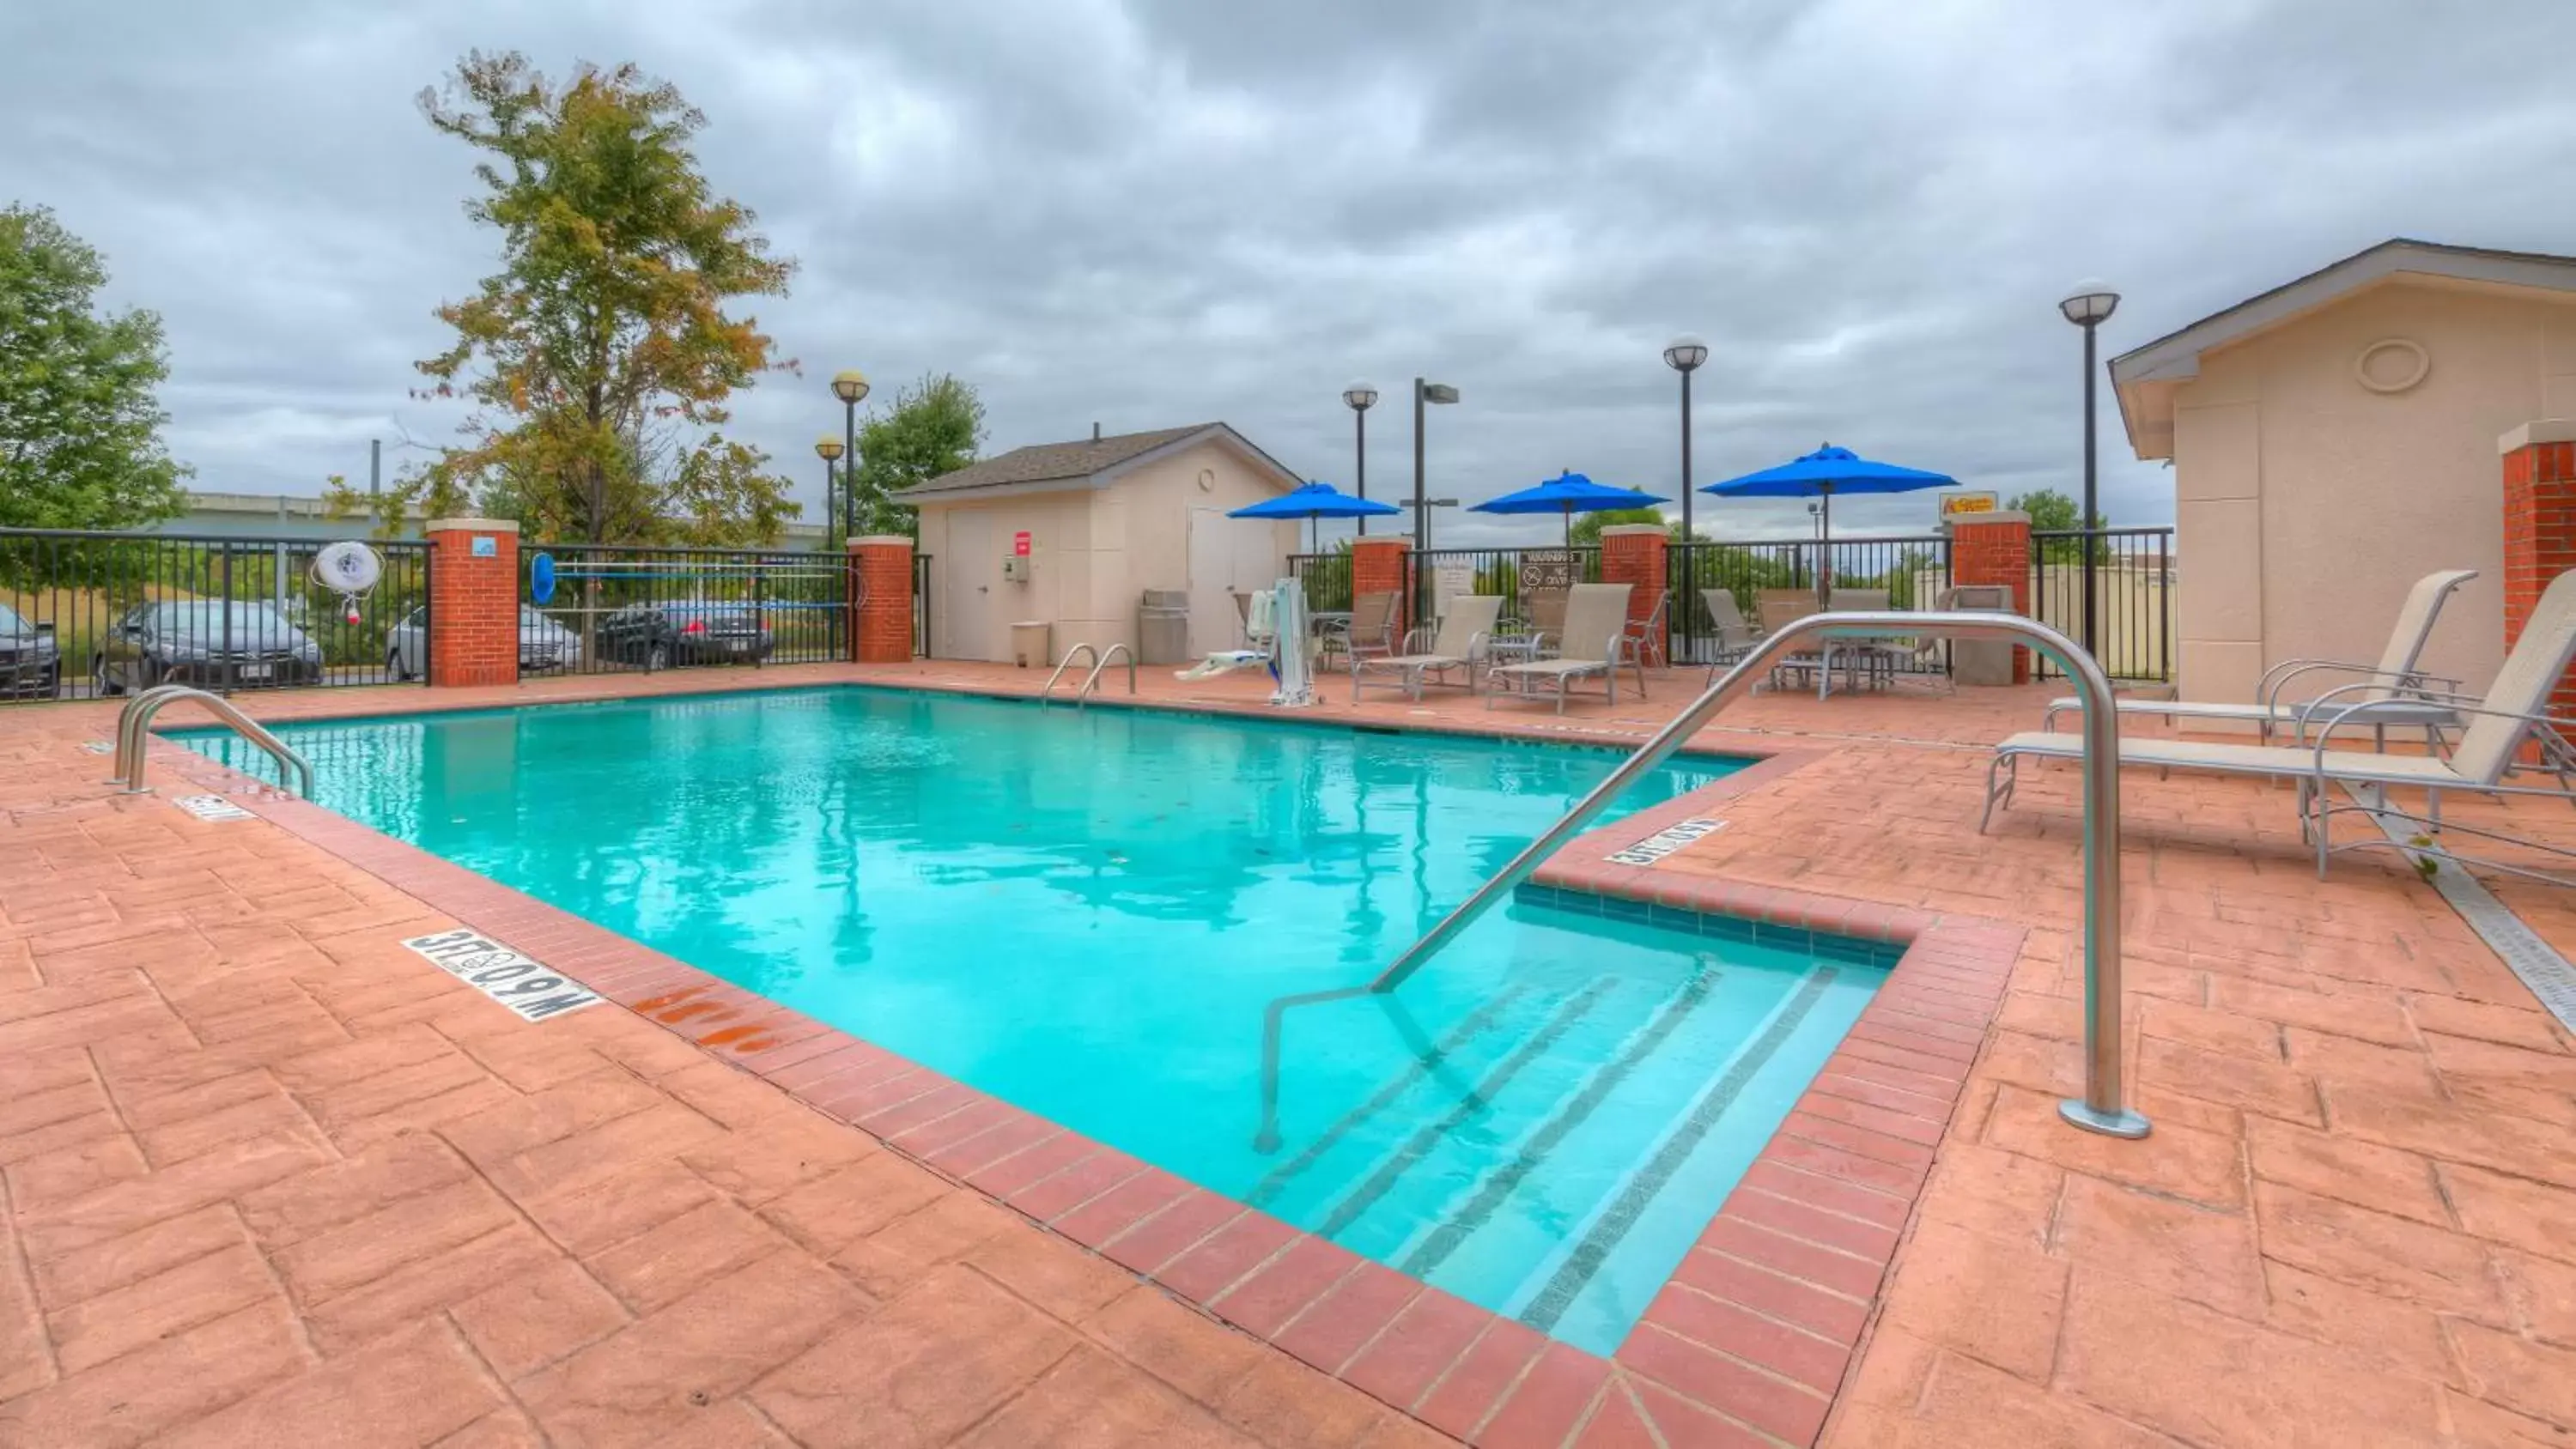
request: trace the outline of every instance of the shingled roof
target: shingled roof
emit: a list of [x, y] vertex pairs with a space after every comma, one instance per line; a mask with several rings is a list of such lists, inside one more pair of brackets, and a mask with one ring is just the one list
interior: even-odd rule
[[912, 497], [1010, 485], [1085, 479], [1163, 447], [1215, 430], [1232, 431], [1221, 422], [1023, 447], [925, 481], [903, 492]]

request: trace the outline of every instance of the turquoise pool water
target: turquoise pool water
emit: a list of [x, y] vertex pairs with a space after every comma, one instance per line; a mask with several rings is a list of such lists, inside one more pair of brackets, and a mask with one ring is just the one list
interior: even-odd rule
[[[1262, 1007], [1274, 996], [1363, 982], [1616, 765], [1612, 752], [1114, 709], [1088, 711], [910, 692], [843, 688], [280, 727], [314, 763], [324, 805], [1115, 1146], [1595, 1352], [1611, 1352], [1885, 975], [1861, 953], [1832, 957], [1520, 902], [1490, 914], [1396, 993], [1289, 1013], [1279, 1095], [1280, 1146], [1258, 1151]], [[1723, 776], [1735, 762], [1697, 758], [1643, 781], [1618, 808], [1633, 811]], [[185, 737], [208, 755], [265, 774], [231, 735]]]

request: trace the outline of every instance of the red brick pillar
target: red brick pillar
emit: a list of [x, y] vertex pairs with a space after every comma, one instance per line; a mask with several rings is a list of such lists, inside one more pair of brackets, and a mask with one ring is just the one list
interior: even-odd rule
[[[2576, 567], [2576, 420], [2558, 419], [2528, 423], [2501, 436], [2504, 531], [2504, 639], [2508, 650], [2517, 642], [2540, 597], [2557, 576]], [[2557, 686], [2547, 709], [2561, 718], [2576, 710], [2576, 671]]]
[[[1666, 592], [1669, 538], [1664, 526], [1651, 524], [1608, 525], [1601, 530], [1601, 582], [1611, 584], [1626, 583], [1632, 585], [1628, 601], [1628, 615], [1632, 628], [1647, 621]], [[1662, 640], [1647, 652], [1654, 657], [1669, 660]]]
[[914, 540], [905, 535], [855, 537], [847, 545], [851, 597], [857, 605], [850, 610], [850, 658], [861, 663], [908, 663], [914, 658]]
[[[2007, 509], [1954, 516], [1951, 522], [1951, 582], [1955, 585], [1992, 585], [2010, 588], [2013, 612], [2028, 615], [2030, 607], [2031, 525], [2027, 514]], [[2013, 682], [2027, 683], [2032, 675], [2029, 650], [2016, 645], [2013, 652]]]
[[519, 643], [518, 525], [513, 521], [461, 518], [432, 520], [424, 528], [431, 550], [429, 683], [435, 687], [513, 685], [518, 679]]
[[1351, 553], [1352, 600], [1354, 607], [1359, 597], [1371, 593], [1394, 592], [1399, 596], [1396, 635], [1400, 640], [1411, 627], [1407, 561], [1410, 545], [1407, 539], [1376, 536], [1354, 538]]

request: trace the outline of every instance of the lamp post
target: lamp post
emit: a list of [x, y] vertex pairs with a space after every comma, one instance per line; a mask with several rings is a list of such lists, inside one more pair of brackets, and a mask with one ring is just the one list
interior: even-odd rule
[[826, 476], [825, 523], [827, 548], [833, 543], [833, 529], [838, 515], [836, 462], [843, 456], [845, 449], [843, 439], [826, 434], [815, 441], [815, 453], [826, 462]]
[[842, 527], [845, 540], [856, 535], [856, 469], [858, 461], [855, 421], [855, 408], [868, 394], [871, 385], [862, 373], [852, 368], [837, 372], [830, 383], [833, 394], [845, 403], [846, 454], [848, 461], [844, 468], [844, 486], [842, 490]]
[[1456, 404], [1460, 395], [1454, 386], [1427, 382], [1418, 376], [1413, 382], [1414, 424], [1414, 485], [1413, 490], [1414, 530], [1413, 549], [1418, 555], [1427, 548], [1427, 508], [1424, 496], [1425, 462], [1424, 437], [1425, 404]]
[[2097, 517], [2096, 384], [2096, 329], [2115, 311], [2120, 296], [2105, 283], [2089, 279], [2080, 283], [2058, 304], [2065, 318], [2083, 330], [2084, 476], [2080, 517], [2078, 521], [2081, 553], [2081, 644], [2098, 662], [2095, 538], [2093, 534]]
[[[1365, 381], [1354, 381], [1342, 392], [1342, 400], [1354, 411], [1355, 431], [1355, 473], [1356, 495], [1363, 502], [1367, 499], [1365, 469], [1365, 412], [1378, 401], [1379, 393], [1373, 384]], [[1368, 519], [1363, 515], [1356, 520], [1358, 533], [1365, 537]]]
[[1683, 540], [1685, 544], [1692, 542], [1692, 486], [1693, 482], [1691, 374], [1707, 360], [1708, 347], [1697, 335], [1684, 333], [1674, 339], [1663, 352], [1664, 361], [1681, 375], [1681, 489]]

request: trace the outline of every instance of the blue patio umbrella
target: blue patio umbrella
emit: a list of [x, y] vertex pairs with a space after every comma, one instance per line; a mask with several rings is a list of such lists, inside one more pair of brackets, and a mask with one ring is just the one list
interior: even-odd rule
[[[1828, 445], [1785, 464], [1705, 486], [1701, 491], [1724, 497], [1814, 497], [1822, 499], [1820, 553], [1830, 545], [1830, 503], [1837, 494], [1892, 493], [1956, 485], [1956, 480], [1948, 475], [1862, 459], [1847, 449]], [[1826, 588], [1830, 568], [1818, 568], [1819, 594]]]
[[1471, 506], [1471, 511], [1505, 514], [1561, 513], [1565, 520], [1566, 540], [1570, 544], [1571, 517], [1576, 513], [1645, 507], [1668, 500], [1636, 490], [1597, 484], [1586, 476], [1566, 471], [1557, 478]]
[[1271, 520], [1306, 519], [1310, 524], [1310, 552], [1316, 549], [1315, 521], [1324, 518], [1351, 518], [1399, 514], [1401, 510], [1395, 506], [1342, 494], [1327, 483], [1309, 482], [1280, 496], [1228, 512], [1227, 517]]

